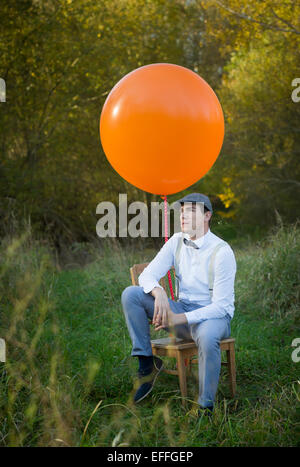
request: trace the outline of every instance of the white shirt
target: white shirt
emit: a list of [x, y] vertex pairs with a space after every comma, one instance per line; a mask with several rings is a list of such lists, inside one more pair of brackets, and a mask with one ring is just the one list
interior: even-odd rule
[[[179, 289], [179, 300], [184, 299], [196, 302], [203, 307], [185, 313], [188, 324], [198, 323], [204, 319], [219, 318], [224, 317], [228, 312], [233, 318], [234, 310], [234, 285], [236, 270], [236, 263], [233, 251], [227, 243], [217, 251], [215, 258], [213, 294], [211, 300], [210, 295], [208, 281], [208, 270], [210, 257], [216, 245], [222, 241], [219, 237], [212, 233], [209, 228], [206, 234], [193, 241], [200, 248], [198, 249], [188, 246], [183, 243], [180, 254], [180, 259], [178, 267], [181, 278]], [[154, 258], [138, 277], [139, 284], [143, 289], [145, 293], [151, 292], [154, 287], [161, 287], [158, 281], [174, 266], [177, 243], [183, 232], [177, 232], [166, 242]], [[189, 234], [183, 234], [186, 238], [190, 239]]]

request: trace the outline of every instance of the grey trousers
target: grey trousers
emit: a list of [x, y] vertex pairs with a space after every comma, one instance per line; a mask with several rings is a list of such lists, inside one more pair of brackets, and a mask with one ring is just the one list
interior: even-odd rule
[[[231, 317], [228, 313], [225, 318], [203, 320], [198, 323], [190, 325], [186, 324], [175, 326], [175, 333], [177, 337], [193, 339], [198, 349], [199, 396], [198, 403], [203, 407], [213, 406], [214, 402], [219, 380], [221, 365], [221, 359], [220, 340], [230, 337], [230, 325]], [[150, 325], [149, 320], [152, 320], [154, 312], [154, 297], [150, 294], [145, 293], [142, 287], [138, 286], [128, 286], [122, 293], [121, 300], [122, 306], [132, 343], [132, 356], [152, 356], [152, 351], [150, 337]], [[202, 306], [197, 303], [184, 300], [175, 301], [169, 299], [170, 308], [175, 313], [186, 313]]]

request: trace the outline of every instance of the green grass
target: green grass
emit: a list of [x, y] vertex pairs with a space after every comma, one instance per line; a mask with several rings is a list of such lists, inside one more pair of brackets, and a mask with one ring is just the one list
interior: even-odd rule
[[151, 260], [156, 252], [149, 250], [121, 249], [116, 242], [108, 240], [101, 252], [93, 247], [94, 261], [86, 266], [72, 269], [56, 270], [48, 247], [34, 240], [28, 231], [18, 240], [3, 239], [1, 246], [1, 268], [0, 337], [7, 339], [7, 363], [0, 368], [0, 445], [5, 446], [242, 446], [299, 446], [299, 376], [300, 364], [292, 361], [292, 339], [300, 337], [299, 316], [299, 247], [300, 239], [298, 226], [285, 227], [281, 225], [264, 242], [241, 248], [235, 246], [238, 268], [236, 283], [236, 311], [231, 326], [236, 341], [237, 393], [234, 399], [230, 398], [226, 370], [222, 370], [217, 396], [215, 413], [212, 419], [196, 417], [197, 384], [196, 365], [188, 382], [189, 403], [187, 409], [182, 408], [177, 377], [165, 374], [160, 376], [151, 395], [138, 406], [132, 405], [133, 383], [137, 361], [130, 356], [131, 344], [121, 307], [120, 297], [124, 288], [130, 284], [129, 268], [132, 264]]

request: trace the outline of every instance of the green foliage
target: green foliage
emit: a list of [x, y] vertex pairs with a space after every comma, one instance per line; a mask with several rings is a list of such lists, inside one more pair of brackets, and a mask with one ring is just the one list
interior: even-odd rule
[[197, 28], [197, 35], [202, 24], [181, 1], [167, 2], [163, 0], [143, 1], [102, 0], [97, 2], [76, 0], [63, 2], [56, 0], [47, 2], [25, 1], [20, 9], [20, 2], [12, 0], [4, 5], [2, 10], [0, 56], [0, 77], [6, 80], [7, 92], [7, 102], [1, 106], [0, 120], [1, 134], [1, 154], [0, 171], [2, 179], [0, 194], [1, 235], [6, 234], [12, 229], [13, 221], [24, 216], [30, 216], [34, 230], [43, 233], [56, 243], [80, 241], [95, 238], [96, 207], [99, 202], [109, 199], [117, 204], [119, 193], [128, 193], [129, 199], [136, 198], [140, 193], [116, 173], [109, 164], [102, 150], [99, 138], [99, 117], [104, 101], [112, 87], [127, 73], [140, 66], [155, 62], [174, 62], [193, 67], [193, 45], [187, 42], [190, 24]]
[[100, 201], [109, 200], [118, 204], [118, 193], [128, 193], [128, 202], [141, 198], [149, 203], [158, 197], [141, 192], [122, 179], [109, 164], [101, 148], [98, 127], [101, 108], [110, 90], [125, 74], [140, 66], [155, 62], [170, 62], [185, 66], [199, 73], [216, 91], [223, 107], [226, 121], [226, 135], [223, 150], [215, 165], [205, 177], [187, 190], [206, 192], [211, 195], [220, 215], [240, 226], [246, 223], [250, 226], [274, 223], [276, 209], [285, 220], [292, 222], [298, 217], [299, 178], [298, 149], [299, 105], [291, 101], [291, 80], [298, 76], [299, 48], [298, 22], [300, 6], [291, 1], [281, 3], [240, 0], [220, 1], [146, 0], [52, 1], [45, 2], [29, 0], [21, 3], [13, 0], [2, 4], [0, 77], [6, 80], [7, 102], [1, 104], [0, 121], [1, 132], [0, 185], [0, 235], [18, 231], [17, 224], [23, 216], [30, 217], [34, 231], [43, 234], [59, 247], [64, 242], [86, 241], [95, 237], [96, 207]]
[[221, 154], [214, 166], [206, 176], [192, 187], [191, 191], [197, 190], [210, 193], [219, 212], [225, 219], [230, 218], [240, 229], [246, 226], [249, 231], [253, 230], [258, 226], [271, 226], [276, 220], [277, 211], [286, 222], [294, 222], [299, 216], [299, 205], [296, 201], [299, 197], [299, 141], [298, 134], [300, 105], [292, 101], [292, 81], [299, 76], [299, 4], [291, 0], [285, 2], [236, 0], [211, 0], [206, 2], [195, 2], [202, 5], [205, 11], [206, 23], [206, 37], [215, 44], [222, 58], [219, 61], [222, 76], [216, 87], [216, 92], [221, 101], [225, 117], [225, 139]]
[[[275, 42], [272, 34], [268, 30], [258, 42], [254, 42], [233, 54], [230, 62], [226, 68], [227, 74], [223, 81], [220, 94], [226, 110], [228, 134], [224, 149], [227, 153], [226, 168], [230, 182], [230, 187], [236, 196], [228, 199], [231, 205], [236, 207], [240, 223], [246, 222], [271, 225], [276, 219], [276, 211], [286, 221], [290, 222], [296, 218], [299, 212], [297, 199], [299, 198], [299, 166], [298, 162], [300, 150], [297, 125], [300, 116], [299, 107], [291, 98], [293, 88], [291, 84], [298, 72], [299, 50], [299, 41], [295, 40], [287, 47], [287, 38], [279, 37]], [[283, 75], [280, 70], [285, 70]]]

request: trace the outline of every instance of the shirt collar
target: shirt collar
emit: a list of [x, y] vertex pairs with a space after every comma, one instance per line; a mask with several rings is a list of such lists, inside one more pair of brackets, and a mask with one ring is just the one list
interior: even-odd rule
[[[203, 243], [207, 241], [210, 236], [211, 232], [209, 228], [208, 231], [202, 236], [195, 240], [192, 240], [200, 249], [202, 245], [203, 245]], [[184, 236], [186, 238], [189, 240], [191, 240], [190, 235], [187, 233], [185, 233]]]

